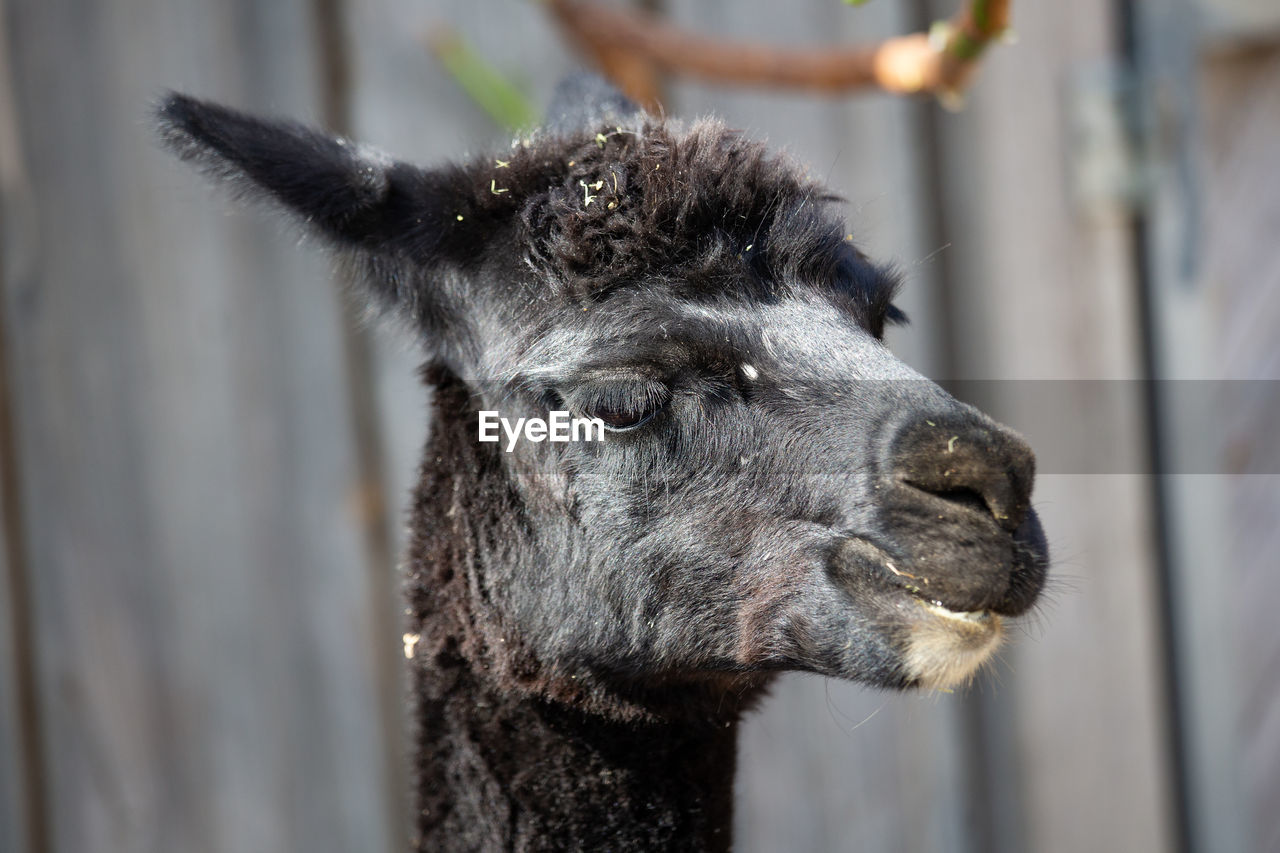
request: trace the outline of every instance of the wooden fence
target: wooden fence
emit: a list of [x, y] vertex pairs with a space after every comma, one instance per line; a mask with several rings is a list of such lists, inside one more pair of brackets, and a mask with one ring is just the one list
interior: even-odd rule
[[[447, 22], [540, 101], [575, 63], [536, 3], [522, 0], [0, 0], [0, 725], [0, 851], [376, 851], [402, 848], [406, 803], [401, 762], [395, 558], [403, 546], [403, 509], [427, 426], [412, 342], [364, 324], [323, 261], [265, 213], [235, 210], [154, 145], [147, 107], [167, 87], [330, 125], [410, 159], [434, 163], [501, 136], [424, 51], [423, 34]], [[850, 201], [849, 220], [864, 247], [903, 264], [912, 323], [891, 344], [926, 374], [960, 380], [1280, 379], [1280, 261], [1274, 247], [1280, 214], [1280, 13], [1250, 0], [1084, 0], [1074, 3], [1014, 3], [1018, 45], [993, 51], [963, 113], [875, 94], [842, 100], [671, 84], [667, 108], [678, 114], [711, 112], [791, 150]], [[1057, 558], [1049, 600], [987, 679], [958, 695], [891, 695], [818, 678], [787, 677], [743, 734], [737, 825], [741, 851], [1280, 850], [1280, 636], [1273, 610], [1280, 496], [1276, 476], [1163, 476], [1061, 469], [1042, 472], [1035, 496]], [[952, 11], [950, 2], [882, 0], [854, 10], [835, 0], [666, 0], [665, 15], [704, 32], [789, 43], [852, 42], [907, 31]], [[1162, 430], [1160, 384], [1109, 412], [1107, 439], [1172, 471], [1189, 436]], [[1036, 439], [1036, 412], [1014, 383], [987, 382], [983, 406]], [[1234, 458], [1275, 442], [1274, 409], [1233, 421]], [[1096, 413], [1082, 408], [1075, 432], [1100, 428]]]

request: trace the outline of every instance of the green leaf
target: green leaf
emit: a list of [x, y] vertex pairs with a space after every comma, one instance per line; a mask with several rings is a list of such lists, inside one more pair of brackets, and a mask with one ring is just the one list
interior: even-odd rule
[[518, 130], [533, 127], [537, 120], [537, 112], [522, 92], [461, 37], [453, 33], [437, 33], [431, 40], [431, 47], [437, 58], [469, 97], [496, 122], [508, 130]]

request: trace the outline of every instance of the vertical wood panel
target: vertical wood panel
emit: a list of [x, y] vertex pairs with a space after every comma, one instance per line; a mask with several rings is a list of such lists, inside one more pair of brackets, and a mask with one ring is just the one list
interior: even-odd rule
[[359, 484], [343, 382], [339, 305], [322, 258], [299, 251], [290, 234], [267, 215], [225, 214], [230, 205], [154, 145], [146, 105], [165, 87], [185, 88], [258, 110], [296, 110], [318, 101], [310, 8], [306, 3], [50, 2], [11, 5], [8, 16], [30, 207], [3, 211], [7, 240], [17, 216], [24, 222], [23, 246], [4, 256], [4, 283], [34, 600], [54, 848], [60, 850], [375, 850], [388, 848], [387, 796], [371, 639], [374, 628], [356, 507]]
[[[28, 589], [21, 539], [16, 447], [14, 442], [10, 373], [3, 304], [0, 299], [0, 850], [22, 853], [37, 845], [41, 826], [29, 825], [38, 807], [40, 791], [31, 791], [29, 787], [38, 777], [39, 757], [31, 752], [34, 732], [29, 731], [34, 713], [29, 704], [31, 696], [30, 671], [29, 622], [23, 618]], [[0, 258], [12, 251], [15, 244], [4, 224], [4, 213], [14, 207], [24, 190], [19, 184], [20, 162], [7, 33], [6, 2], [0, 2]], [[3, 271], [0, 267], [0, 296], [3, 292]]]
[[5, 628], [0, 633], [0, 850], [19, 852], [28, 849], [26, 777], [27, 759], [24, 747], [24, 736], [19, 703], [20, 685], [16, 644], [13, 640], [14, 606], [9, 585], [11, 568], [7, 563], [3, 549], [3, 530], [0, 530], [0, 580], [6, 584], [0, 590], [0, 624]]
[[[0, 525], [0, 850], [18, 852], [29, 850], [31, 832], [28, 826], [33, 804], [27, 787], [31, 781], [31, 765], [29, 721], [23, 716], [23, 699], [28, 687], [22, 671], [23, 657], [31, 652], [25, 643], [18, 612], [26, 587], [26, 579], [16, 575], [22, 567], [10, 558], [13, 551], [7, 519], [12, 518], [8, 490], [0, 489]], [[5, 378], [0, 375], [0, 398], [7, 393]], [[0, 419], [6, 415], [4, 400], [0, 399]], [[0, 422], [0, 440], [5, 437], [5, 425]], [[9, 456], [3, 455], [4, 463], [9, 463]], [[0, 334], [0, 353], [4, 337]], [[4, 360], [0, 354], [0, 368]]]
[[1237, 410], [1225, 413], [1225, 428], [1215, 438], [1222, 451], [1223, 471], [1237, 475], [1225, 480], [1226, 520], [1224, 535], [1231, 557], [1224, 562], [1225, 588], [1249, 594], [1226, 596], [1230, 666], [1239, 695], [1224, 697], [1227, 729], [1236, 735], [1231, 745], [1243, 798], [1239, 813], [1248, 824], [1249, 850], [1280, 850], [1280, 815], [1274, 807], [1280, 800], [1280, 636], [1271, 605], [1280, 595], [1280, 582], [1275, 571], [1280, 545], [1280, 478], [1256, 464], [1275, 443], [1277, 393], [1273, 390], [1280, 375], [1280, 258], [1273, 248], [1280, 217], [1280, 177], [1275, 170], [1276, 140], [1280, 138], [1280, 37], [1250, 50], [1228, 50], [1204, 55], [1200, 68], [1200, 128], [1204, 138], [1205, 221], [1204, 282], [1213, 304], [1214, 359], [1221, 377], [1259, 382]]
[[[18, 570], [7, 561], [5, 529], [0, 525], [0, 636], [0, 850], [19, 852], [28, 849], [28, 801], [26, 789], [27, 757], [24, 741], [25, 735], [20, 709], [21, 682], [18, 657], [20, 646], [16, 641], [14, 587], [11, 573]], [[4, 495], [0, 493], [0, 514], [4, 509]], [[0, 382], [0, 394], [4, 383]]]
[[[1219, 132], [1208, 125], [1196, 96], [1198, 66], [1205, 46], [1199, 19], [1192, 15], [1190, 0], [1164, 0], [1135, 5], [1135, 34], [1141, 81], [1149, 95], [1145, 106], [1146, 148], [1154, 178], [1145, 212], [1151, 360], [1162, 379], [1215, 379], [1223, 376], [1222, 348], [1214, 338], [1215, 319], [1226, 306], [1239, 311], [1243, 300], [1260, 321], [1266, 313], [1254, 294], [1223, 282], [1231, 276], [1222, 254], [1224, 228], [1241, 240], [1232, 254], [1266, 255], [1274, 245], [1274, 229], [1254, 230], [1252, 223], [1236, 217], [1266, 214], [1267, 206], [1246, 193], [1242, 210], [1214, 210], [1219, 222], [1209, 220], [1204, 200], [1239, 191], [1240, 181], [1264, 192], [1274, 155], [1265, 156], [1246, 179], [1217, 173], [1205, 161], [1231, 152], [1219, 135], [1216, 152], [1206, 144]], [[1184, 775], [1185, 822], [1189, 849], [1230, 852], [1254, 849], [1249, 776], [1240, 772], [1247, 759], [1239, 735], [1245, 692], [1256, 678], [1265, 683], [1274, 679], [1244, 668], [1239, 643], [1268, 647], [1270, 617], [1258, 626], [1239, 622], [1241, 589], [1247, 567], [1229, 564], [1230, 557], [1247, 557], [1253, 543], [1235, 543], [1242, 517], [1232, 514], [1250, 490], [1233, 477], [1180, 475], [1162, 477], [1169, 555], [1171, 645], [1178, 668], [1176, 686]], [[1161, 385], [1154, 401], [1163, 428], [1160, 450], [1174, 473], [1178, 460], [1207, 447], [1225, 451], [1220, 410], [1198, 420], [1175, 417], [1174, 393]], [[1225, 343], [1239, 354], [1267, 352], [1244, 337]], [[1232, 109], [1233, 97], [1217, 102], [1218, 118]], [[1263, 241], [1255, 249], [1244, 250], [1250, 239]], [[1251, 365], [1245, 373], [1256, 375], [1262, 365]], [[1216, 248], [1218, 256], [1208, 261], [1210, 247]]]
[[[1070, 121], [1063, 108], [1074, 79], [1110, 54], [1107, 2], [1014, 5], [1017, 46], [995, 49], [987, 59], [964, 112], [940, 120], [944, 199], [961, 376], [985, 379], [1126, 379], [1138, 376], [1129, 224], [1120, 210], [1087, 218], [1073, 206], [1066, 182]], [[999, 742], [1012, 750], [1001, 784], [992, 785], [990, 808], [997, 850], [1166, 850], [1169, 844], [1164, 731], [1147, 485], [1139, 476], [1040, 471], [1034, 495], [1056, 559], [1042, 618], [1028, 619], [1027, 636], [1003, 655], [1008, 662], [984, 688], [990, 696], [980, 714], [1007, 720]], [[990, 399], [975, 401], [1015, 428], [1034, 421], [1033, 401], [1019, 393], [1020, 383], [987, 383]], [[1141, 458], [1139, 394], [1128, 394], [1120, 420], [1130, 427], [1114, 439], [1130, 446], [1127, 458]], [[951, 4], [934, 3], [936, 14], [947, 14]], [[1082, 421], [1060, 429], [1087, 429]]]

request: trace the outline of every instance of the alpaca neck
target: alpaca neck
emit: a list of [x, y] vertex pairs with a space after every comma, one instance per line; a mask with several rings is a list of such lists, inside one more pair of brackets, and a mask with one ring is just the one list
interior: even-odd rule
[[[714, 729], [663, 723], [622, 723], [553, 703], [487, 689], [475, 682], [441, 700], [419, 703], [420, 742], [417, 764], [420, 780], [416, 839], [422, 850], [572, 849], [589, 850], [729, 850], [736, 725]], [[419, 672], [420, 684], [439, 674]]]
[[519, 514], [518, 498], [504, 484], [500, 467], [475, 440], [475, 406], [461, 382], [446, 374], [430, 374], [437, 413], [413, 510], [413, 541], [407, 568], [408, 634], [416, 736], [413, 770], [417, 778], [416, 843], [423, 850], [554, 849], [648, 849], [727, 850], [730, 845], [733, 776], [739, 699], [757, 693], [739, 683], [713, 688], [704, 684], [671, 686], [620, 696], [610, 687], [547, 674], [493, 618], [475, 592], [514, 548], [493, 548], [493, 542], [510, 543], [521, 535], [511, 520]]

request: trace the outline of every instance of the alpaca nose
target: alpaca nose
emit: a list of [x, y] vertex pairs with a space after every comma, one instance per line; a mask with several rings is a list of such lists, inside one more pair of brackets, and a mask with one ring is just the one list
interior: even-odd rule
[[1029, 510], [1035, 467], [1034, 454], [1026, 443], [1016, 434], [975, 413], [962, 411], [955, 413], [917, 415], [899, 427], [891, 442], [892, 472], [896, 480], [953, 505], [966, 506], [990, 516], [1002, 529], [1013, 532], [1022, 524]]

